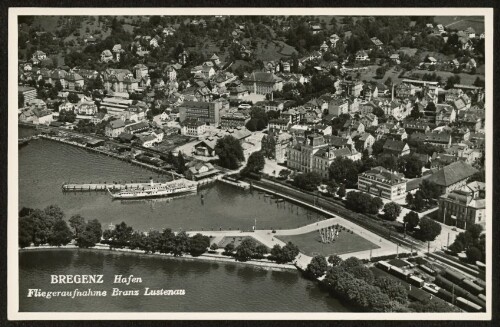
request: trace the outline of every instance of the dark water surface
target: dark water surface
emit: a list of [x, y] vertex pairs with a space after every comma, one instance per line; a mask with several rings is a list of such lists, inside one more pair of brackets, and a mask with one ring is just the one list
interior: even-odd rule
[[[303, 278], [297, 272], [282, 272], [270, 271], [234, 264], [202, 262], [153, 257], [144, 255], [111, 253], [80, 250], [42, 250], [20, 252], [20, 311], [141, 311], [178, 312], [213, 311], [236, 312], [240, 311], [265, 312], [314, 312], [349, 311], [343, 305], [318, 288], [316, 284]], [[109, 223], [115, 224], [124, 221], [138, 230], [161, 229], [167, 227], [174, 229], [250, 229], [257, 218], [257, 228], [292, 228], [314, 222], [323, 217], [304, 208], [288, 203], [279, 203], [257, 192], [244, 191], [229, 185], [217, 183], [201, 190], [197, 195], [168, 200], [123, 202], [113, 201], [106, 193], [63, 193], [60, 186], [65, 182], [127, 181], [159, 177], [154, 173], [136, 166], [75, 147], [41, 139], [32, 142], [19, 150], [19, 205], [34, 208], [42, 208], [50, 204], [57, 204], [62, 208], [68, 218], [77, 213], [88, 219], [99, 219], [105, 229]], [[117, 286], [121, 289], [139, 289], [143, 294], [145, 286], [151, 289], [185, 289], [186, 296], [142, 296], [111, 297], [113, 276], [118, 274], [142, 277], [143, 283], [132, 286]], [[50, 299], [27, 297], [28, 289], [37, 288], [43, 291], [72, 290], [76, 288], [87, 290], [88, 286], [93, 290], [108, 290], [108, 297], [97, 297], [55, 298]], [[54, 285], [49, 283], [51, 274], [105, 274], [105, 283], [89, 285]], [[20, 131], [21, 138], [29, 133]]]
[[[134, 254], [122, 254], [84, 250], [39, 250], [20, 252], [20, 311], [103, 311], [108, 312], [127, 311], [176, 312], [343, 312], [348, 310], [337, 300], [330, 297], [313, 282], [305, 279], [296, 272], [269, 271], [236, 264], [182, 260]], [[55, 297], [50, 299], [27, 297], [29, 288], [37, 288], [43, 291], [71, 291], [77, 288], [81, 290], [106, 290], [108, 294], [104, 297], [77, 297], [73, 298]], [[104, 274], [104, 284], [64, 285], [50, 284], [50, 274]], [[145, 286], [151, 289], [185, 289], [185, 296], [143, 296]], [[128, 285], [112, 284], [115, 274], [127, 276], [132, 275], [142, 278], [142, 283]], [[123, 290], [140, 289], [140, 296], [111, 296], [114, 287]]]

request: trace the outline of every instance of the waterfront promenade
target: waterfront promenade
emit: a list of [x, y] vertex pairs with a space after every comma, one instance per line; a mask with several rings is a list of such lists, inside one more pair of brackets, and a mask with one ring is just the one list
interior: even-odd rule
[[[284, 235], [290, 236], [304, 234], [316, 231], [321, 228], [329, 227], [339, 224], [352, 230], [359, 235], [380, 247], [376, 249], [341, 254], [340, 257], [344, 259], [354, 256], [360, 259], [370, 259], [370, 256], [380, 256], [394, 254], [397, 252], [397, 245], [394, 243], [382, 238], [371, 232], [341, 217], [334, 216], [330, 218], [294, 229], [277, 230], [274, 234], [272, 230], [257, 230], [253, 232], [223, 231], [191, 231], [187, 233], [191, 236], [200, 233], [200, 234], [215, 237], [210, 241], [217, 244], [222, 241], [224, 237], [251, 237], [271, 249], [275, 245], [285, 246], [286, 243], [278, 239], [277, 236]], [[294, 263], [299, 269], [305, 269], [313, 257], [301, 253], [296, 259]], [[408, 252], [400, 248], [398, 253]], [[328, 211], [324, 210], [324, 213], [331, 215]]]

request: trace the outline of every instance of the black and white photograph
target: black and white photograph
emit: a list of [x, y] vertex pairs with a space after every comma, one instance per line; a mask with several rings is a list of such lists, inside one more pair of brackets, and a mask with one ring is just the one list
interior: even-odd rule
[[329, 319], [407, 319], [486, 320], [491, 318], [492, 257], [493, 47], [493, 10], [485, 8], [410, 9], [247, 8], [10, 8], [9, 14], [8, 295], [9, 320], [83, 319]]

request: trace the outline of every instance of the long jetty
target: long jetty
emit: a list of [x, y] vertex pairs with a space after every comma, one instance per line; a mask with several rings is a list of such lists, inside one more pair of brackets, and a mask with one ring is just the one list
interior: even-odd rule
[[99, 191], [107, 191], [108, 189], [113, 191], [118, 190], [127, 190], [141, 189], [149, 185], [151, 183], [84, 183], [80, 184], [76, 183], [66, 183], [62, 185], [63, 191], [74, 192]]

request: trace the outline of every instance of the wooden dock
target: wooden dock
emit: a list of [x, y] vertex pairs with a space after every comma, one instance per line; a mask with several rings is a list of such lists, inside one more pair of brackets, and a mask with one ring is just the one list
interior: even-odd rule
[[119, 183], [83, 183], [85, 184], [67, 183], [63, 184], [62, 187], [63, 191], [72, 192], [100, 191], [107, 191], [108, 189], [112, 191], [121, 190], [126, 190], [141, 189], [149, 185], [150, 183], [147, 182], [143, 183], [127, 183], [123, 184]]

